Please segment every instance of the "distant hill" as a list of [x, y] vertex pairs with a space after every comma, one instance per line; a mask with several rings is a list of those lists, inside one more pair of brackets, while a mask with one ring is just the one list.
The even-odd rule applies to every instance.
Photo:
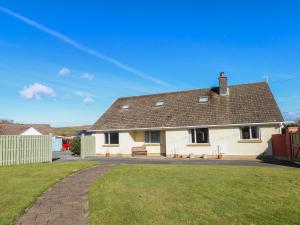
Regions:
[[55, 135], [60, 136], [73, 136], [75, 135], [77, 131], [86, 130], [90, 128], [92, 126], [88, 125], [84, 125], [82, 126], [77, 126], [65, 127], [61, 127], [53, 128], [54, 132]]

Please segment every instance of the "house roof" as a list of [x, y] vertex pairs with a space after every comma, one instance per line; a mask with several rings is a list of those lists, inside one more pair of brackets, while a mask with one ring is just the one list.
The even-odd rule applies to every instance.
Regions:
[[32, 127], [33, 128], [40, 132], [41, 134], [46, 135], [50, 134], [52, 131], [52, 129], [50, 125], [44, 124], [0, 124], [0, 135], [19, 135], [26, 131], [27, 130]]
[[[123, 129], [146, 128], [175, 127], [201, 126], [258, 123], [262, 123], [283, 122], [283, 118], [281, 113], [269, 87], [266, 82], [255, 83], [229, 86], [229, 95], [223, 96], [219, 95], [219, 88], [213, 88], [199, 89], [149, 95], [120, 98], [115, 101], [112, 105], [98, 120], [91, 128], [91, 130], [114, 130]], [[208, 96], [208, 102], [200, 103], [198, 98]], [[159, 101], [163, 101], [164, 105], [158, 107], [154, 105]], [[129, 109], [120, 109], [124, 105], [128, 105]]]

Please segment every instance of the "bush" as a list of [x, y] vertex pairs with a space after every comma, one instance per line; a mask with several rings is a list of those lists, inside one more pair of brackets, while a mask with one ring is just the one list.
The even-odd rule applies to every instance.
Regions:
[[80, 155], [81, 151], [81, 139], [80, 137], [77, 137], [73, 138], [71, 145], [70, 150], [73, 154], [74, 155]]

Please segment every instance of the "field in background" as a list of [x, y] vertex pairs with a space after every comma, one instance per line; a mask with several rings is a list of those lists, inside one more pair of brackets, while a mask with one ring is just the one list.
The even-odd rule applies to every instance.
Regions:
[[61, 127], [53, 128], [54, 132], [54, 135], [63, 136], [73, 136], [77, 133], [76, 132], [83, 130], [86, 130], [90, 128], [92, 126], [86, 125], [82, 126], [78, 126], [66, 127]]

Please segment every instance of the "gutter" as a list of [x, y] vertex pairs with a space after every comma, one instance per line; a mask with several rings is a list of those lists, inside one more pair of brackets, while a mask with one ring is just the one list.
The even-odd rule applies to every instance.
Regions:
[[285, 122], [268, 122], [266, 123], [253, 123], [235, 124], [216, 125], [207, 125], [189, 126], [171, 127], [160, 127], [142, 128], [138, 128], [120, 129], [113, 129], [95, 130], [88, 130], [88, 132], [99, 132], [118, 131], [131, 131], [150, 130], [171, 130], [195, 128], [214, 128], [231, 127], [250, 126], [270, 125], [278, 125], [283, 126], [281, 125]]

